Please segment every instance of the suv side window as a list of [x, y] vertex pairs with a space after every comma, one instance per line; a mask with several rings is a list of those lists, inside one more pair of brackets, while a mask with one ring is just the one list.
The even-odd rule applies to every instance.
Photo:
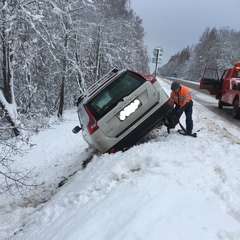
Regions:
[[87, 104], [88, 108], [90, 109], [94, 116], [96, 120], [98, 120], [117, 105], [119, 101], [123, 101], [123, 98], [127, 96], [137, 89], [141, 85], [146, 82], [146, 79], [135, 73], [128, 71], [113, 82], [105, 88]]

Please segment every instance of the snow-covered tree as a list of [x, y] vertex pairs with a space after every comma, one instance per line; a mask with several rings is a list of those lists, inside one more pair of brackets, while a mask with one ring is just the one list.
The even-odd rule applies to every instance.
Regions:
[[227, 67], [232, 66], [235, 62], [240, 60], [240, 44], [239, 40], [240, 32], [232, 30], [228, 28], [223, 28], [219, 30], [215, 28], [210, 29], [208, 26], [200, 37], [199, 42], [193, 46], [189, 52], [188, 60], [181, 57], [184, 49], [179, 53], [170, 58], [169, 62], [162, 67], [161, 71], [167, 75], [172, 72], [176, 69], [181, 77], [187, 79], [195, 81], [200, 81], [205, 67], [210, 67], [218, 69], [220, 75]]
[[1, 67], [0, 78], [2, 78], [3, 86], [0, 92], [0, 106], [4, 112], [10, 126], [16, 137], [20, 134], [19, 128], [21, 124], [19, 120], [15, 98], [14, 89], [14, 81], [16, 77], [14, 70], [16, 63], [16, 59], [15, 54], [17, 47], [16, 36], [17, 38], [17, 28], [16, 30], [17, 21], [16, 20], [18, 15], [15, 9], [18, 7], [16, 2], [11, 2], [6, 0], [2, 0], [0, 4], [0, 9], [1, 21], [0, 19], [1, 30], [0, 59]]

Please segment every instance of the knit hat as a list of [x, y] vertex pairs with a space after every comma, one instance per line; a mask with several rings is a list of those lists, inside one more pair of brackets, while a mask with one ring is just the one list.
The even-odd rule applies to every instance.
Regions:
[[180, 88], [180, 84], [178, 82], [174, 81], [171, 85], [171, 90], [175, 90], [179, 88]]

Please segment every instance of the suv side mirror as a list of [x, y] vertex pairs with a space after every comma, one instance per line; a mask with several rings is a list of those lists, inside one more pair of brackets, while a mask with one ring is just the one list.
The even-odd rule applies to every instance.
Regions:
[[82, 128], [78, 126], [77, 126], [73, 128], [72, 131], [74, 134], [77, 134]]

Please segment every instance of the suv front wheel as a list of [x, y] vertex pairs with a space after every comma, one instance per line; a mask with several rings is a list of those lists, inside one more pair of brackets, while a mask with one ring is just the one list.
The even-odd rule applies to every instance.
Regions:
[[218, 101], [218, 108], [221, 109], [223, 108], [223, 103], [221, 99], [221, 96]]
[[237, 99], [234, 101], [233, 108], [233, 118], [238, 119], [240, 119], [240, 108], [238, 107], [239, 103], [239, 99]]

